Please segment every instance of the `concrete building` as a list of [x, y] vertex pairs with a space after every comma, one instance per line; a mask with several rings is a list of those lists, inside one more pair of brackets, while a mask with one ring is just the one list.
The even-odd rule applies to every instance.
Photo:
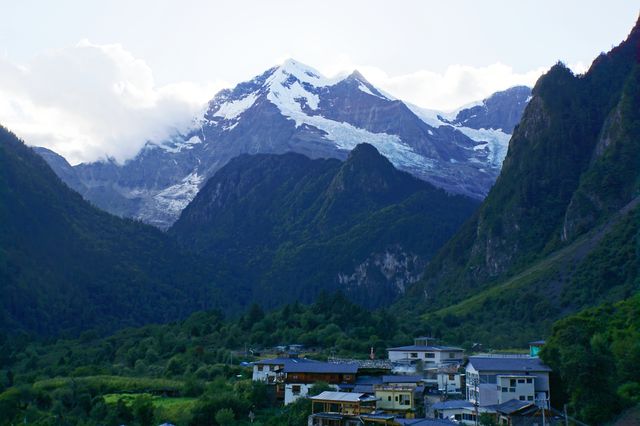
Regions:
[[462, 348], [429, 344], [432, 339], [423, 337], [414, 339], [414, 345], [389, 348], [387, 349], [388, 357], [391, 362], [408, 363], [414, 363], [420, 360], [425, 367], [436, 367], [450, 363], [462, 363], [464, 351]]
[[481, 355], [469, 357], [469, 361], [466, 367], [466, 398], [473, 404], [477, 403], [481, 406], [497, 405], [515, 399], [521, 401], [532, 402], [542, 406], [548, 406], [550, 395], [549, 376], [550, 368], [542, 363], [541, 359], [523, 355]]

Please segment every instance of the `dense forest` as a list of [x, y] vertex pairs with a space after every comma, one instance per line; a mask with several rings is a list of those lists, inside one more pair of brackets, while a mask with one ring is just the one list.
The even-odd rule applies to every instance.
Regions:
[[[271, 405], [266, 387], [251, 381], [248, 364], [268, 348], [282, 344], [303, 344], [311, 357], [322, 359], [332, 356], [363, 358], [372, 350], [381, 356], [389, 346], [408, 344], [416, 335], [428, 335], [469, 350], [479, 342], [485, 351], [522, 348], [528, 340], [548, 338], [542, 357], [553, 369], [552, 405], [559, 408], [566, 404], [570, 415], [589, 423], [604, 424], [640, 402], [640, 110], [640, 30], [638, 25], [623, 44], [596, 59], [587, 74], [577, 76], [559, 63], [539, 80], [521, 121], [514, 133], [501, 176], [480, 208], [464, 197], [453, 197], [397, 170], [370, 145], [359, 145], [344, 163], [293, 156], [244, 156], [232, 162], [207, 184], [169, 233], [100, 212], [64, 185], [37, 155], [4, 128], [0, 130], [0, 333], [0, 425], [150, 425], [168, 421], [180, 426], [247, 424], [278, 425], [304, 425], [310, 405], [305, 399], [285, 408]], [[383, 277], [396, 288], [374, 288], [377, 276], [363, 265], [370, 254], [397, 246], [397, 237], [404, 242], [399, 252], [420, 274], [400, 282]], [[336, 272], [359, 267], [374, 278], [365, 285], [335, 281]], [[373, 310], [364, 307], [380, 306], [407, 284], [406, 291], [399, 302]], [[430, 264], [411, 264], [408, 254], [417, 253]], [[437, 249], [468, 216], [472, 215], [434, 257]], [[314, 393], [327, 387], [317, 383]]]
[[595, 424], [601, 424], [613, 418], [625, 408], [640, 404], [640, 370], [638, 366], [640, 359], [640, 293], [626, 300], [614, 304], [608, 303], [561, 320], [554, 326], [552, 334], [541, 354], [543, 360], [551, 366], [560, 379], [560, 398], [568, 401], [572, 410], [578, 418], [588, 419]]
[[[283, 343], [301, 343], [311, 350], [312, 356], [323, 359], [330, 355], [365, 358], [372, 346], [377, 354], [384, 354], [386, 347], [410, 342], [415, 329], [401, 326], [394, 317], [384, 310], [370, 312], [350, 302], [340, 292], [332, 295], [324, 293], [311, 305], [292, 304], [266, 314], [255, 304], [241, 317], [235, 320], [226, 320], [220, 311], [199, 312], [180, 322], [123, 330], [103, 339], [92, 332], [85, 332], [80, 338], [68, 340], [61, 339], [46, 343], [23, 336], [3, 336], [0, 347], [0, 368], [4, 392], [0, 394], [0, 412], [7, 414], [0, 424], [12, 424], [25, 418], [36, 424], [115, 425], [124, 423], [146, 425], [170, 421], [178, 425], [209, 425], [214, 417], [218, 424], [238, 424], [248, 420], [247, 415], [252, 409], [258, 417], [257, 424], [294, 425], [302, 424], [309, 412], [306, 400], [283, 409], [270, 407], [264, 386], [250, 382], [251, 369], [239, 366], [240, 362], [254, 360], [249, 349], [259, 350]], [[235, 421], [219, 420], [218, 413], [221, 409]]]

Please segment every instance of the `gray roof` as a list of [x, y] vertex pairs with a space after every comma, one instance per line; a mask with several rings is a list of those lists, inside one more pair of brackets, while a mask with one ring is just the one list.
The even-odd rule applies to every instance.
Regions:
[[433, 404], [432, 407], [435, 410], [458, 409], [465, 408], [472, 408], [473, 404], [466, 400], [448, 400]]
[[365, 402], [376, 401], [376, 397], [362, 393], [344, 392], [328, 391], [324, 391], [316, 396], [311, 397], [310, 399], [315, 400], [342, 401], [340, 402]]
[[399, 424], [405, 426], [442, 426], [457, 425], [458, 423], [453, 422], [449, 420], [443, 419], [426, 419], [422, 418], [410, 419], [396, 418], [394, 421]]
[[359, 366], [357, 363], [340, 363], [318, 362], [314, 362], [312, 363], [295, 363], [287, 364], [284, 369], [285, 373], [328, 373], [349, 374], [353, 374], [357, 373]]
[[289, 370], [292, 366], [305, 365], [317, 364], [323, 362], [310, 359], [302, 358], [297, 358], [280, 357], [276, 358], [259, 360], [254, 362], [255, 365], [282, 365], [285, 372]]
[[383, 383], [421, 383], [423, 379], [422, 376], [408, 375], [385, 375], [381, 378]]
[[428, 346], [420, 345], [410, 345], [406, 346], [396, 347], [391, 348], [387, 348], [387, 351], [404, 351], [408, 350], [425, 351], [463, 351], [463, 349], [458, 347], [445, 346], [437, 345], [426, 345]]
[[539, 358], [504, 356], [471, 356], [469, 358], [469, 362], [476, 370], [481, 371], [510, 372], [550, 372], [551, 370], [548, 366], [544, 365]]
[[496, 411], [505, 414], [510, 414], [528, 406], [533, 405], [533, 402], [522, 401], [513, 399], [503, 403], [491, 407]]

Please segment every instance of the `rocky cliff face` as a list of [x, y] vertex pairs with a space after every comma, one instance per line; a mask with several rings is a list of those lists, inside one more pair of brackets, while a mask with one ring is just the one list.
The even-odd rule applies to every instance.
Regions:
[[622, 44], [596, 60], [585, 76], [575, 76], [563, 64], [557, 64], [537, 82], [519, 125], [515, 129], [501, 173], [478, 212], [429, 264], [425, 277], [412, 291], [414, 295], [427, 296], [433, 301], [459, 298], [516, 272], [532, 262], [569, 243], [616, 213], [640, 195], [640, 79], [637, 53], [640, 49], [640, 30], [636, 27]]
[[70, 169], [56, 161], [49, 162], [63, 179], [94, 204], [117, 215], [135, 218], [162, 228], [170, 226], [207, 180], [234, 157], [243, 154], [296, 152], [312, 158], [345, 158], [358, 143], [370, 143], [397, 167], [450, 192], [482, 199], [493, 184], [501, 168], [510, 134], [528, 99], [529, 88], [516, 88], [494, 95], [478, 105], [458, 111], [452, 116], [415, 107], [380, 91], [356, 71], [345, 78], [328, 79], [309, 67], [289, 59], [282, 65], [268, 70], [253, 79], [217, 93], [201, 116], [195, 118], [192, 127], [159, 144], [148, 144], [136, 157], [122, 165], [107, 161], [79, 165]]
[[244, 155], [234, 158], [211, 178], [168, 232], [186, 249], [230, 266], [244, 282], [250, 282], [253, 297], [266, 305], [275, 305], [294, 300], [311, 301], [321, 290], [332, 291], [340, 289], [352, 300], [369, 307], [387, 305], [420, 277], [426, 261], [474, 210], [478, 202], [466, 197], [450, 195], [426, 182], [398, 170], [371, 145], [362, 144], [353, 149], [344, 163], [334, 159], [310, 159], [296, 153]]

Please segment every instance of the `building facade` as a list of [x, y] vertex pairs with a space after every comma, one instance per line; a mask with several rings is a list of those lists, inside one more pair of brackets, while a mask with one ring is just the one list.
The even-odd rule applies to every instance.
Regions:
[[540, 359], [522, 355], [486, 355], [469, 357], [469, 361], [466, 367], [466, 397], [471, 403], [486, 406], [500, 404], [514, 399], [521, 401], [532, 402], [541, 406], [548, 406], [550, 395], [549, 376], [550, 368], [542, 363]]

